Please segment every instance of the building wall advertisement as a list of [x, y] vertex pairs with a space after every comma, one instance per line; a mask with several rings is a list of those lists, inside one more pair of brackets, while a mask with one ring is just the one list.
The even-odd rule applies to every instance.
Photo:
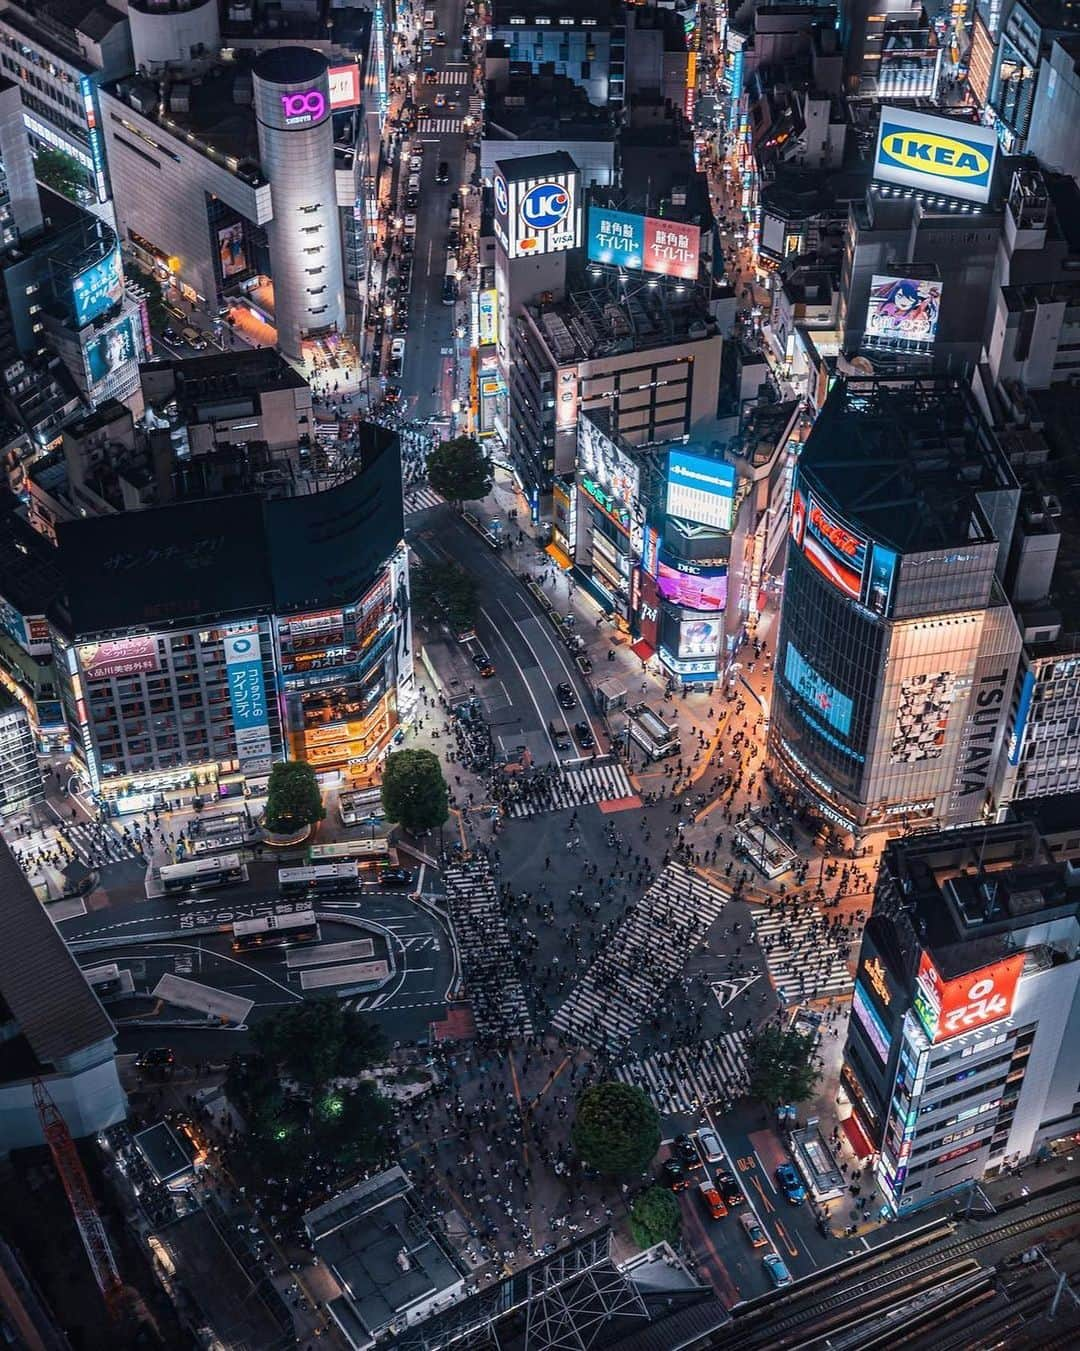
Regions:
[[914, 1003], [915, 1012], [928, 1038], [937, 1043], [996, 1021], [1011, 1014], [1019, 979], [1024, 967], [1025, 954], [1019, 953], [965, 975], [948, 980], [941, 977], [925, 949], [920, 955]]
[[101, 384], [128, 363], [139, 360], [138, 342], [136, 337], [134, 316], [128, 315], [98, 336], [84, 348], [84, 357], [88, 383], [91, 388]]
[[589, 261], [693, 281], [697, 279], [700, 259], [700, 228], [694, 225], [599, 207], [590, 207], [588, 217], [587, 246]]
[[104, 257], [73, 278], [72, 287], [76, 328], [80, 328], [109, 309], [121, 299], [123, 292], [123, 281], [119, 249], [115, 246]]
[[129, 676], [138, 674], [156, 672], [160, 669], [157, 635], [142, 634], [136, 636], [80, 646], [78, 650], [79, 661], [85, 680], [91, 680]]
[[913, 350], [931, 347], [936, 337], [942, 298], [942, 283], [936, 280], [925, 280], [876, 274], [872, 276], [864, 330], [866, 346], [902, 350]]
[[227, 635], [224, 640], [227, 674], [238, 758], [242, 773], [266, 772], [271, 766], [271, 746], [268, 709], [262, 670], [261, 647], [258, 629], [254, 627]]
[[812, 708], [818, 717], [832, 726], [844, 737], [850, 733], [853, 711], [853, 701], [839, 691], [815, 670], [790, 641], [785, 652], [784, 678], [789, 687]]
[[874, 175], [876, 180], [984, 204], [990, 196], [997, 145], [996, 130], [966, 120], [940, 116], [884, 105], [881, 111]]
[[496, 232], [504, 231], [506, 252], [511, 259], [538, 256], [581, 247], [583, 232], [583, 211], [579, 173], [562, 173], [538, 179], [510, 180], [497, 168], [495, 174]]
[[682, 450], [672, 450], [669, 454], [666, 510], [668, 514], [719, 530], [731, 530], [736, 489], [736, 471], [731, 465]]

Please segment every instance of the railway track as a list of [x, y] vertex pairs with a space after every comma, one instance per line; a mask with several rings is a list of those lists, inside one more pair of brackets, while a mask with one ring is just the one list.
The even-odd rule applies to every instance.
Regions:
[[[874, 1272], [815, 1298], [823, 1282], [835, 1282], [843, 1273], [835, 1270], [811, 1277], [803, 1289], [794, 1289], [780, 1301], [767, 1297], [734, 1310], [734, 1319], [715, 1346], [748, 1351], [764, 1346], [770, 1351], [811, 1347], [831, 1330], [850, 1324], [855, 1310], [869, 1311], [880, 1320], [883, 1310], [898, 1302], [897, 1291], [914, 1296], [930, 1285], [940, 1286], [943, 1280], [975, 1275], [965, 1261], [984, 1248], [1080, 1213], [1080, 1195], [1041, 1211], [981, 1226], [976, 1231], [958, 1239], [956, 1222], [944, 1221], [878, 1249], [872, 1249], [845, 1267], [854, 1275], [867, 1271], [868, 1261]], [[912, 1254], [897, 1265], [896, 1261], [906, 1254]]]

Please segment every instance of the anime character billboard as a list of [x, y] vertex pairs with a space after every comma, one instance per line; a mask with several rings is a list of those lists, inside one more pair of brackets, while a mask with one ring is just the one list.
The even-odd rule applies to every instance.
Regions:
[[872, 277], [865, 327], [867, 343], [877, 346], [930, 348], [936, 336], [942, 296], [942, 284], [938, 281], [876, 275]]

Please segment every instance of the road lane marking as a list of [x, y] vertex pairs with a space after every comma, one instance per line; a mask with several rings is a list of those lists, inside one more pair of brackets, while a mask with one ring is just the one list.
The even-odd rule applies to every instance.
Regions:
[[[550, 745], [554, 762], [558, 763], [558, 751], [554, 744], [547, 721], [542, 714], [534, 692], [512, 649], [486, 609], [481, 606], [479, 611], [487, 621], [492, 630], [494, 635], [504, 646], [520, 677], [537, 714], [543, 732]], [[505, 612], [506, 607], [499, 601], [499, 605]]]
[[794, 1245], [782, 1222], [775, 1220], [775, 1228], [777, 1232], [781, 1237], [790, 1255], [794, 1257], [798, 1256], [801, 1250]]
[[775, 1212], [775, 1206], [763, 1190], [760, 1179], [755, 1175], [750, 1179], [758, 1190], [767, 1213]]
[[760, 1168], [774, 1195], [777, 1194], [777, 1189], [755, 1148], [753, 1152]]

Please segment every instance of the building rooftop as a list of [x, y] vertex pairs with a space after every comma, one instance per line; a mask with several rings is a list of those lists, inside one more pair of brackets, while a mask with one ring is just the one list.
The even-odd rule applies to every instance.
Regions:
[[64, 522], [58, 528], [59, 560], [65, 583], [65, 599], [57, 607], [58, 622], [75, 637], [215, 615], [222, 617], [261, 611], [280, 613], [358, 600], [403, 537], [400, 465], [397, 435], [369, 424], [364, 427], [356, 477], [326, 491], [268, 500], [254, 493], [189, 501], [115, 515]]
[[580, 285], [560, 301], [531, 303], [525, 307], [543, 335], [547, 346], [560, 365], [579, 360], [609, 356], [708, 337], [718, 331], [698, 288], [684, 283], [672, 283], [670, 279], [651, 278], [620, 285], [618, 277], [606, 271], [597, 279], [579, 278]]
[[550, 175], [567, 174], [577, 171], [578, 165], [568, 152], [560, 150], [548, 153], [517, 157], [496, 161], [496, 165], [507, 182], [525, 181]]
[[834, 386], [807, 440], [800, 461], [800, 474], [849, 524], [905, 554], [992, 540], [976, 501], [980, 493], [1018, 488], [1017, 481], [965, 383], [947, 377], [899, 378], [849, 378]]
[[616, 131], [609, 110], [591, 105], [585, 90], [563, 75], [537, 75], [519, 72], [515, 62], [505, 88], [496, 90], [490, 80], [485, 105], [484, 138], [493, 142], [547, 139], [571, 141], [615, 140]]
[[126, 15], [119, 9], [98, 0], [13, 0], [5, 7], [0, 19], [42, 46], [52, 49], [73, 67], [87, 74], [93, 73], [95, 67], [82, 56], [78, 39], [80, 33], [93, 42], [100, 42], [118, 24], [126, 23]]
[[8, 1008], [40, 1067], [53, 1067], [68, 1058], [112, 1039], [116, 1031], [49, 915], [45, 911], [6, 843], [0, 838], [0, 973], [0, 1000]]
[[305, 1224], [319, 1258], [331, 1269], [348, 1294], [350, 1305], [369, 1336], [375, 1336], [408, 1309], [443, 1293], [459, 1292], [465, 1274], [443, 1248], [411, 1197], [412, 1185], [400, 1166], [396, 1165], [336, 1197], [305, 1216]]
[[491, 10], [491, 28], [504, 28], [510, 26], [514, 18], [523, 17], [530, 21], [539, 16], [547, 16], [557, 25], [562, 17], [579, 26], [592, 19], [599, 26], [607, 26], [622, 22], [622, 6], [620, 0], [494, 0]]
[[273, 389], [302, 389], [307, 387], [307, 380], [273, 348], [252, 348], [227, 352], [216, 352], [188, 358], [176, 358], [144, 363], [140, 366], [140, 374], [147, 377], [171, 370], [175, 376], [175, 397], [193, 406], [208, 400], [218, 400], [231, 394], [244, 394]]
[[20, 503], [5, 487], [0, 500], [0, 593], [23, 617], [46, 613], [61, 592], [63, 581], [55, 549], [19, 515]]

